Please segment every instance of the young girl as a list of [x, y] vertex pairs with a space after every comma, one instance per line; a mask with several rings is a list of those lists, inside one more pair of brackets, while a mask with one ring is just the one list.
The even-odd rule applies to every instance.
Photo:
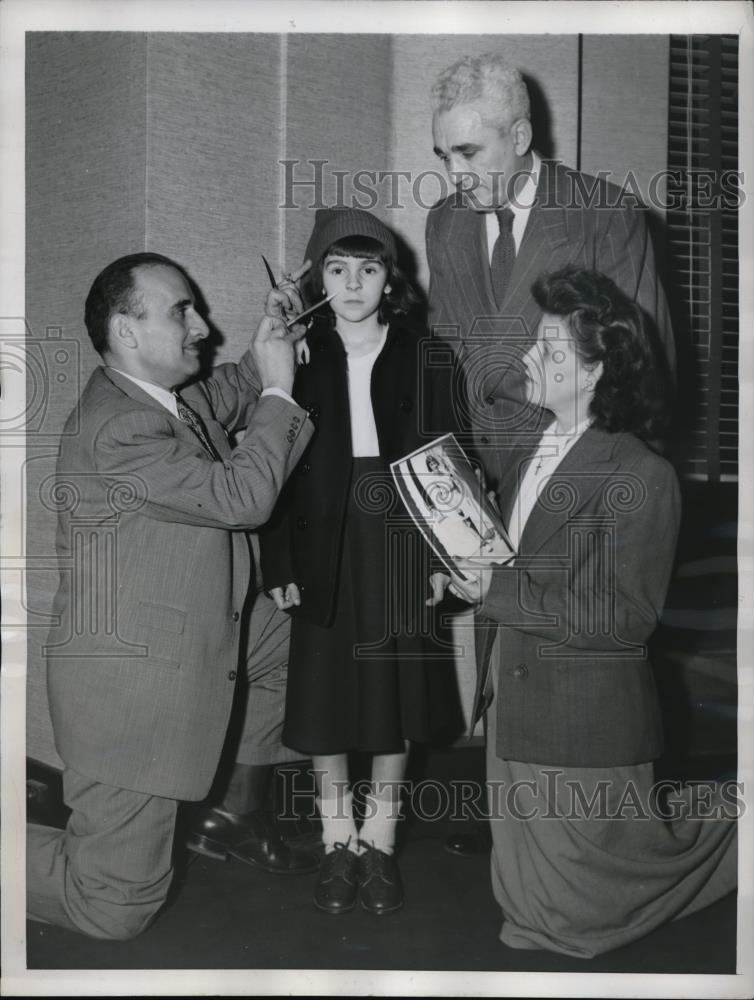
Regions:
[[[308, 361], [299, 367], [292, 392], [316, 426], [312, 442], [295, 471], [261, 542], [264, 583], [280, 607], [290, 609], [293, 617], [283, 742], [313, 759], [325, 853], [314, 897], [316, 907], [334, 914], [352, 909], [360, 889], [363, 907], [383, 914], [401, 908], [404, 893], [393, 854], [402, 782], [410, 740], [427, 741], [451, 695], [438, 687], [453, 665], [449, 647], [444, 650], [444, 663], [431, 663], [433, 620], [427, 606], [428, 553], [394, 492], [388, 464], [454, 427], [450, 410], [450, 372], [441, 365], [422, 365], [421, 331], [406, 325], [405, 316], [417, 298], [397, 267], [394, 235], [376, 217], [359, 209], [319, 209], [305, 256], [313, 263], [302, 288], [308, 304], [334, 295], [307, 335]], [[366, 796], [363, 825], [357, 831], [348, 774], [348, 751], [372, 752], [371, 792]]]

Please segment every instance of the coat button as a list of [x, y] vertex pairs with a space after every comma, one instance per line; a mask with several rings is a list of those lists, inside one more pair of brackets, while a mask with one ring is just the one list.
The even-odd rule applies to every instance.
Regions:
[[320, 413], [319, 408], [315, 405], [311, 405], [306, 407], [308, 413], [311, 419], [317, 419]]
[[305, 461], [300, 467], [300, 472], [303, 474], [307, 474], [311, 471], [311, 467], [309, 463]]
[[516, 679], [525, 679], [528, 675], [528, 670], [526, 666], [521, 664], [511, 669], [510, 674]]
[[480, 438], [481, 443], [485, 445], [489, 444], [489, 437], [485, 435]]
[[308, 527], [308, 523], [305, 517], [299, 516], [296, 521], [296, 525], [300, 530], [304, 530]]
[[232, 616], [231, 616], [233, 621], [236, 622], [239, 620], [240, 616], [239, 612], [235, 611], [237, 612], [233, 612]]
[[492, 395], [488, 395], [485, 400], [488, 406], [493, 406], [495, 401], [494, 397]]
[[406, 397], [401, 401], [400, 406], [401, 410], [405, 413], [410, 413], [413, 408], [413, 399]]
[[228, 674], [228, 679], [232, 681], [236, 679], [237, 675], [236, 671], [230, 671]]

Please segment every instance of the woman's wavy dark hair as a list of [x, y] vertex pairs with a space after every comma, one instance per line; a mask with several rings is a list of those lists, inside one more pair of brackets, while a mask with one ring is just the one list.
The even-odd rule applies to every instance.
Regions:
[[[378, 260], [385, 266], [387, 274], [386, 284], [390, 285], [390, 292], [383, 293], [378, 312], [379, 323], [388, 323], [405, 316], [417, 307], [420, 300], [414, 289], [401, 270], [389, 249], [380, 241], [374, 238], [360, 235], [355, 235], [339, 239], [328, 247], [318, 261], [314, 261], [313, 265], [302, 281], [302, 291], [306, 308], [323, 298], [323, 270], [325, 261], [328, 256], [337, 256], [374, 259]], [[334, 315], [328, 303], [314, 314], [334, 320]]]
[[532, 287], [533, 298], [545, 313], [565, 319], [573, 337], [576, 354], [587, 368], [602, 362], [603, 372], [596, 386], [590, 409], [593, 425], [608, 432], [629, 431], [645, 440], [660, 439], [667, 426], [667, 383], [664, 364], [656, 343], [651, 336], [640, 307], [626, 296], [608, 277], [600, 273], [570, 266], [557, 272], [540, 276]]

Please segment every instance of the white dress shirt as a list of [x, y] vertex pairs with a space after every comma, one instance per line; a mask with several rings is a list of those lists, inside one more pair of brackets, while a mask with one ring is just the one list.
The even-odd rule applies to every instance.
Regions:
[[[153, 383], [138, 378], [112, 366], [107, 366], [130, 380], [164, 407], [176, 418], [181, 419], [178, 413], [175, 392]], [[290, 395], [279, 387], [270, 387], [262, 391], [260, 397], [267, 395], [277, 395], [291, 403], [297, 405]]]
[[169, 411], [174, 416], [179, 419], [176, 397], [174, 392], [163, 387], [136, 377], [112, 366], [108, 366], [114, 371], [130, 380]]

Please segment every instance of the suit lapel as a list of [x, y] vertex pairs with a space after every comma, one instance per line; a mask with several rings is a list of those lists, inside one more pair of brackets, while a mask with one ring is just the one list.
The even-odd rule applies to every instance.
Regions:
[[567, 454], [551, 477], [534, 505], [522, 533], [520, 549], [525, 556], [534, 555], [543, 548], [552, 536], [558, 532], [586, 506], [612, 473], [618, 469], [620, 463], [613, 457], [617, 437], [589, 427]]
[[[180, 437], [195, 445], [198, 439], [191, 428], [129, 378], [111, 368], [101, 368], [102, 376], [125, 394], [139, 403], [167, 415], [175, 429], [176, 437]], [[216, 421], [201, 391], [191, 391], [190, 387], [183, 392], [189, 405], [201, 416], [209, 436], [219, 453], [224, 456], [230, 453], [230, 447], [223, 428]]]
[[144, 404], [154, 409], [158, 412], [166, 412], [166, 408], [160, 403], [129, 378], [112, 368], [109, 367], [100, 369], [103, 377], [110, 382], [125, 394], [141, 404]]
[[[204, 424], [207, 435], [219, 454], [223, 457], [229, 456], [231, 450], [226, 431], [222, 424], [216, 419], [205, 393], [200, 384], [194, 383], [181, 389], [181, 395], [200, 417]], [[185, 426], [181, 420], [181, 425]]]
[[468, 207], [457, 208], [451, 207], [448, 243], [452, 250], [448, 255], [455, 279], [453, 283], [454, 293], [466, 298], [464, 314], [479, 317], [494, 316], [497, 312], [491, 281], [489, 263], [485, 256], [486, 239], [484, 215]]
[[519, 490], [522, 478], [525, 473], [531, 457], [538, 445], [538, 441], [520, 457], [518, 452], [509, 472], [500, 485], [498, 500], [501, 516], [506, 527], [510, 525], [514, 502]]
[[540, 310], [533, 299], [529, 290], [538, 276], [553, 269], [559, 259], [558, 249], [569, 242], [567, 210], [558, 203], [557, 165], [552, 161], [541, 161], [535, 202], [530, 212], [522, 241], [517, 254], [502, 311], [505, 315], [521, 317], [528, 333], [533, 337]]

